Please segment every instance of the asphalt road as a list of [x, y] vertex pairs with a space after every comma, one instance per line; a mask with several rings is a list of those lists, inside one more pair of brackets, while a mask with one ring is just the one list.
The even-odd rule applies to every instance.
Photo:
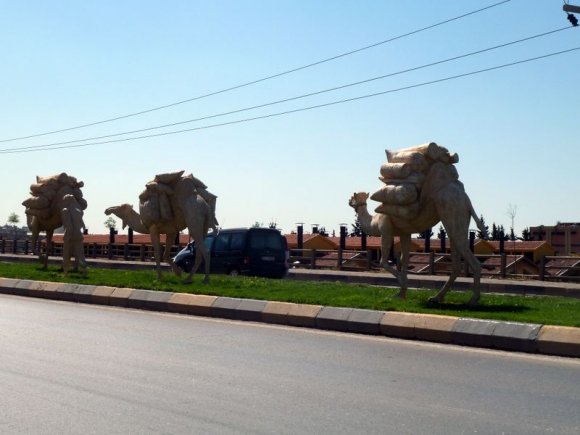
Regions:
[[580, 434], [580, 360], [493, 351], [373, 337], [177, 315], [0, 295], [0, 433], [13, 434], [136, 434], [234, 433], [383, 434], [546, 434]]

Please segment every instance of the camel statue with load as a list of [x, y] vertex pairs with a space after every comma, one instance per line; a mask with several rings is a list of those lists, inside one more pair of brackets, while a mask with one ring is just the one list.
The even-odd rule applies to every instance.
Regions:
[[[385, 184], [371, 196], [365, 192], [354, 193], [348, 204], [354, 208], [362, 228], [366, 234], [381, 237], [381, 266], [390, 272], [398, 279], [400, 286], [398, 297], [405, 298], [408, 289], [407, 274], [412, 233], [422, 232], [441, 222], [450, 240], [451, 249], [452, 269], [450, 276], [438, 293], [429, 302], [442, 303], [446, 294], [461, 272], [461, 257], [467, 262], [473, 275], [473, 290], [469, 305], [473, 306], [478, 304], [480, 297], [480, 283], [481, 265], [469, 247], [468, 235], [470, 220], [473, 219], [482, 233], [486, 234], [486, 229], [476, 214], [462, 183], [458, 180], [458, 173], [454, 165], [458, 160], [457, 154], [450, 154], [446, 148], [433, 142], [419, 146], [408, 148], [395, 152], [387, 150], [387, 162], [381, 166], [379, 179]], [[399, 269], [392, 267], [388, 262], [388, 256], [395, 236], [399, 236], [401, 248]], [[376, 214], [372, 215], [367, 210], [368, 197], [381, 203], [375, 210]]]
[[[105, 214], [109, 215], [113, 214], [122, 220], [123, 229], [127, 226], [140, 233], [150, 235], [153, 245], [158, 279], [161, 279], [161, 260], [171, 265], [175, 273], [179, 274], [180, 270], [172, 265], [170, 257], [170, 249], [180, 231], [187, 228], [190, 236], [196, 243], [197, 253], [193, 269], [184, 282], [191, 283], [193, 276], [203, 260], [205, 269], [204, 283], [209, 282], [209, 273], [210, 261], [209, 253], [203, 242], [210, 228], [216, 232], [218, 223], [215, 217], [216, 196], [207, 191], [207, 186], [191, 174], [183, 176], [184, 170], [173, 173], [159, 174], [150, 182], [146, 184], [146, 188], [139, 196], [139, 214], [134, 210], [132, 205], [126, 204], [109, 207], [105, 210]], [[162, 256], [162, 248], [159, 234], [166, 234], [165, 248]]]

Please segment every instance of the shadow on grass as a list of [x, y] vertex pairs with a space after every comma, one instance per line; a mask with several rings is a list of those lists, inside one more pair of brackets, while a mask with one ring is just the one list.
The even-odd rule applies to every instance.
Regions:
[[531, 310], [530, 308], [525, 306], [509, 304], [495, 305], [488, 305], [480, 303], [477, 307], [472, 307], [465, 303], [451, 303], [453, 302], [436, 303], [425, 301], [418, 304], [423, 308], [428, 309], [437, 309], [443, 311], [464, 311], [484, 313], [523, 313]]

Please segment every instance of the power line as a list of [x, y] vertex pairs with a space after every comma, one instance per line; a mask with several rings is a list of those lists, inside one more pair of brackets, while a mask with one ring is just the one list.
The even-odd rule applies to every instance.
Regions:
[[59, 133], [88, 127], [120, 120], [141, 115], [148, 113], [165, 109], [190, 102], [210, 97], [256, 84], [287, 75], [332, 61], [385, 44], [428, 30], [444, 25], [449, 23], [490, 9], [501, 5], [507, 3], [512, 0], [504, 0], [488, 6], [459, 15], [431, 25], [408, 32], [379, 42], [356, 49], [321, 60], [299, 67], [227, 88], [168, 104], [140, 111], [103, 120], [51, 131], [7, 139], [0, 140], [0, 143], [8, 142], [27, 139]]
[[570, 29], [572, 27], [567, 26], [562, 28], [553, 30], [486, 48], [422, 65], [375, 77], [322, 90], [271, 102], [226, 112], [219, 113], [198, 118], [151, 127], [105, 135], [67, 141], [56, 142], [47, 144], [19, 147], [0, 149], [0, 152], [54, 147], [60, 145], [65, 145], [89, 141], [109, 138], [118, 136], [138, 133], [186, 124], [234, 114], [265, 107], [297, 100], [354, 86], [407, 73], [476, 55], [523, 42], [553, 34], [561, 31]]
[[573, 48], [551, 53], [478, 70], [434, 80], [389, 90], [331, 102], [280, 112], [259, 116], [203, 126], [193, 128], [154, 134], [113, 140], [72, 145], [61, 146], [48, 149], [19, 150], [7, 151], [0, 151], [0, 153], [20, 153], [42, 151], [50, 151], [71, 148], [78, 148], [105, 144], [131, 141], [177, 134], [243, 123], [262, 119], [266, 119], [330, 106], [351, 102], [402, 91], [426, 86], [483, 73], [501, 69], [555, 56], [578, 50], [580, 50], [580, 46]]

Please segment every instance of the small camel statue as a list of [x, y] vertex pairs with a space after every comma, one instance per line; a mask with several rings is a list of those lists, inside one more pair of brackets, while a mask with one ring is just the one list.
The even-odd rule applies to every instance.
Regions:
[[182, 177], [183, 171], [175, 173], [157, 175], [154, 182], [147, 183], [147, 188], [140, 196], [140, 213], [135, 212], [132, 205], [124, 204], [107, 208], [105, 214], [113, 214], [122, 220], [123, 229], [127, 226], [142, 234], [150, 234], [154, 248], [157, 276], [161, 280], [161, 251], [160, 234], [166, 234], [166, 242], [163, 257], [163, 261], [171, 265], [174, 272], [179, 275], [181, 271], [173, 265], [170, 258], [170, 249], [178, 233], [187, 227], [190, 236], [196, 243], [197, 254], [193, 268], [184, 282], [191, 283], [194, 275], [203, 261], [205, 269], [204, 283], [209, 282], [210, 259], [208, 250], [203, 242], [210, 228], [216, 231], [217, 222], [214, 211], [216, 197], [205, 190], [205, 186], [191, 175]]
[[63, 226], [64, 230], [63, 241], [63, 272], [66, 277], [71, 267], [71, 257], [75, 257], [76, 266], [84, 278], [87, 274], [87, 269], [86, 260], [84, 255], [83, 236], [82, 230], [85, 226], [83, 219], [83, 212], [78, 202], [74, 196], [70, 194], [66, 194], [63, 198], [62, 204], [63, 208], [61, 212]]
[[[445, 162], [426, 157], [417, 157], [416, 153], [420, 154], [426, 149], [418, 147], [401, 150], [399, 155], [412, 155], [413, 162], [422, 161], [413, 169], [420, 169], [419, 175], [425, 175], [422, 185], [413, 201], [408, 208], [390, 208], [384, 203], [376, 209], [381, 211], [372, 216], [367, 209], [368, 193], [362, 192], [354, 193], [348, 204], [353, 207], [363, 230], [366, 234], [381, 237], [381, 266], [393, 274], [398, 280], [401, 287], [397, 297], [404, 299], [408, 290], [407, 273], [412, 233], [422, 232], [441, 222], [449, 237], [451, 246], [452, 270], [449, 278], [437, 294], [429, 300], [433, 303], [442, 303], [446, 294], [461, 272], [461, 256], [465, 259], [473, 274], [473, 293], [468, 305], [473, 306], [478, 304], [480, 297], [480, 283], [481, 265], [469, 248], [468, 234], [470, 221], [472, 217], [482, 233], [486, 235], [486, 229], [476, 214], [462, 183], [458, 179], [454, 166], [451, 171], [448, 166], [458, 161], [457, 155], [443, 154], [447, 160]], [[382, 189], [388, 189], [374, 194], [372, 198], [382, 198], [393, 193], [393, 185], [398, 189], [396, 193], [402, 198], [400, 186], [406, 186], [404, 178], [384, 179], [393, 166], [381, 171], [382, 179], [387, 185]], [[395, 236], [399, 236], [401, 245], [400, 271], [388, 264], [388, 256]], [[417, 173], [407, 174], [407, 181], [410, 176], [413, 183], [417, 181]], [[396, 171], [403, 167], [400, 162], [394, 161]], [[394, 153], [386, 151], [392, 162]]]

